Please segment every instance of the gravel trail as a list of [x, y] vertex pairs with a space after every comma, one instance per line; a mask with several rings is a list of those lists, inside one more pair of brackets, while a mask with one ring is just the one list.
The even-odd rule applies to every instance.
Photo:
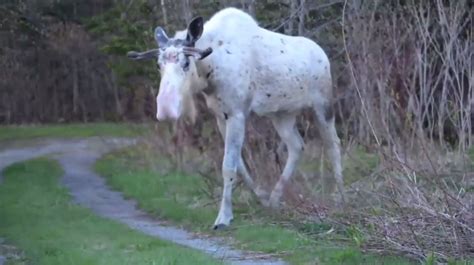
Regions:
[[[73, 140], [39, 140], [28, 146], [9, 148], [5, 148], [0, 151], [0, 172], [7, 166], [13, 163], [34, 158], [40, 156], [49, 156], [59, 161], [65, 173], [61, 180], [63, 185], [69, 190], [75, 202], [94, 211], [97, 215], [115, 220], [143, 233], [191, 248], [196, 249], [208, 254], [217, 259], [222, 260], [227, 264], [246, 265], [282, 265], [287, 263], [277, 259], [256, 253], [246, 252], [236, 249], [225, 243], [220, 239], [199, 236], [156, 219], [136, 207], [136, 202], [124, 198], [121, 193], [110, 189], [106, 184], [104, 179], [95, 173], [92, 168], [96, 160], [106, 153], [118, 148], [133, 144], [136, 140], [119, 138], [89, 138]], [[0, 256], [0, 265], [6, 257]], [[2, 181], [2, 174], [0, 174], [0, 185]]]

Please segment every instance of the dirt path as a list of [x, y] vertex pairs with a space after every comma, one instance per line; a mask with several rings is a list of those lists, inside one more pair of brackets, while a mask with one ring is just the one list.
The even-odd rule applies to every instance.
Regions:
[[[104, 154], [114, 149], [133, 144], [134, 140], [107, 138], [90, 138], [75, 140], [46, 140], [35, 142], [34, 146], [10, 148], [0, 151], [0, 172], [11, 163], [46, 155], [51, 156], [59, 161], [65, 172], [61, 183], [69, 189], [74, 201], [83, 206], [91, 209], [98, 215], [118, 221], [146, 234], [153, 236], [204, 252], [218, 259], [230, 264], [249, 265], [261, 265], [266, 264], [270, 265], [285, 264], [283, 261], [269, 258], [260, 258], [254, 253], [247, 253], [233, 248], [225, 243], [220, 239], [200, 237], [181, 229], [167, 225], [163, 222], [156, 220], [137, 208], [134, 201], [125, 199], [119, 192], [113, 191], [106, 186], [104, 179], [94, 173], [92, 169], [94, 162]], [[0, 185], [3, 180], [0, 173]], [[2, 259], [0, 255], [0, 265]]]
[[[2, 264], [6, 263], [6, 257], [2, 255], [2, 252], [4, 251], [0, 251], [0, 265], [4, 265]], [[0, 237], [0, 248], [2, 244], [4, 239]]]
[[7, 260], [5, 256], [2, 256], [1, 252], [0, 255], [0, 265], [2, 265], [6, 263], [6, 259]]

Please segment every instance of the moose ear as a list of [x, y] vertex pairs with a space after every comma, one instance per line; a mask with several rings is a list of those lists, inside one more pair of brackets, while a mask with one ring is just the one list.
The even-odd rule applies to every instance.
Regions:
[[203, 26], [204, 22], [202, 17], [195, 17], [189, 24], [187, 30], [187, 34], [186, 38], [187, 42], [193, 45], [194, 47], [194, 43], [201, 37], [203, 30]]
[[155, 30], [155, 39], [158, 45], [158, 46], [163, 47], [166, 45], [169, 40], [169, 39], [166, 33], [163, 28], [159, 27], [158, 26]]

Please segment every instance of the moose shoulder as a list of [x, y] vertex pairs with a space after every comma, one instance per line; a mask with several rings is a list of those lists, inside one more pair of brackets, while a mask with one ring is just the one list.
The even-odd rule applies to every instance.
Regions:
[[[224, 183], [222, 200], [217, 218], [214, 224], [215, 229], [228, 226], [233, 218], [231, 198], [232, 194], [232, 186], [238, 174], [242, 176], [245, 183], [262, 201], [272, 207], [278, 207], [285, 184], [289, 181], [302, 152], [304, 143], [295, 126], [296, 116], [303, 108], [311, 108], [315, 111], [316, 122], [332, 165], [339, 192], [343, 193], [343, 183], [339, 139], [336, 132], [331, 102], [332, 98], [332, 85], [329, 60], [324, 51], [312, 40], [302, 37], [293, 37], [273, 32], [260, 27], [254, 19], [244, 12], [234, 8], [228, 8], [217, 13], [206, 23], [199, 17], [192, 20], [185, 31], [178, 32], [170, 39], [161, 27], [155, 29], [155, 38], [159, 48], [143, 52], [129, 52], [128, 57], [136, 60], [157, 59], [161, 73], [161, 79], [157, 102], [157, 120], [176, 120], [184, 116], [190, 117], [193, 121], [197, 115], [193, 99], [194, 94], [203, 92], [208, 106], [215, 115], [220, 132], [225, 142], [225, 150], [222, 168]], [[241, 151], [245, 134], [245, 121], [251, 112], [270, 118], [281, 139], [286, 145], [288, 152], [288, 159], [279, 179], [269, 197], [255, 185], [241, 157]]]

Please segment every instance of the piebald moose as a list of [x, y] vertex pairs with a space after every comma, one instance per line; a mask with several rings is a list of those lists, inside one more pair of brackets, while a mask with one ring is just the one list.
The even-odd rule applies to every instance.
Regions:
[[157, 110], [156, 117], [159, 121], [174, 120], [186, 116], [194, 120], [197, 114], [193, 99], [193, 94], [200, 93], [204, 95], [207, 105], [215, 115], [220, 132], [225, 142], [225, 147], [222, 171], [224, 181], [222, 199], [219, 212], [213, 229], [228, 226], [233, 218], [231, 197], [233, 184], [236, 180], [238, 174], [242, 176], [245, 183], [260, 199], [265, 196], [263, 191], [256, 187], [244, 163], [241, 152], [244, 141], [246, 120], [252, 112], [258, 115], [269, 117], [282, 141], [285, 143], [288, 153], [287, 161], [279, 180], [270, 195], [265, 201], [272, 207], [278, 207], [284, 187], [289, 181], [303, 150], [304, 142], [295, 125], [297, 114], [304, 108], [312, 108], [316, 116], [315, 120], [332, 166], [338, 189], [342, 194], [343, 186], [339, 140], [335, 128], [335, 120], [331, 102], [332, 98], [332, 84], [328, 57], [319, 45], [307, 38], [289, 36], [273, 32], [260, 27], [252, 17], [244, 12], [234, 8], [227, 8], [217, 13], [205, 23], [201, 17], [194, 18], [189, 24], [187, 29], [176, 33], [171, 39], [160, 26], [155, 29], [155, 38], [159, 48], [143, 52], [129, 52], [128, 57], [135, 60], [156, 59], [161, 73], [161, 81], [157, 98]]

